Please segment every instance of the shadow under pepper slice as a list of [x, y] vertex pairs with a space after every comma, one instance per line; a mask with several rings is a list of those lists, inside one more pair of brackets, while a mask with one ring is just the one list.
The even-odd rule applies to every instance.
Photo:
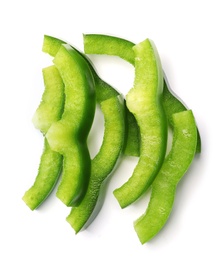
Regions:
[[172, 147], [152, 185], [152, 191], [149, 204], [145, 214], [135, 221], [134, 226], [141, 243], [144, 244], [153, 238], [162, 228], [165, 224], [172, 210], [177, 186], [179, 182], [190, 166], [196, 152], [197, 136], [197, 132], [195, 120], [192, 111], [190, 110], [173, 114], [174, 133], [173, 138]]
[[[132, 48], [135, 44], [125, 39], [113, 36], [100, 34], [84, 34], [84, 49], [85, 53], [90, 54], [101, 54], [114, 55], [119, 57], [129, 62], [130, 64], [135, 65], [135, 56]], [[163, 92], [162, 101], [164, 106], [164, 110], [168, 120], [169, 125], [170, 125], [172, 129], [172, 114], [175, 113], [187, 110], [187, 108], [178, 98], [173, 91], [169, 88], [166, 77], [164, 75], [164, 88]], [[201, 141], [200, 134], [197, 128], [198, 139], [197, 137], [197, 153], [201, 153]], [[134, 142], [133, 145], [137, 145], [136, 150], [138, 151], [137, 143], [140, 141], [135, 139], [138, 135], [135, 133], [134, 135], [130, 135]], [[132, 142], [130, 141], [128, 142], [132, 144]], [[133, 127], [135, 130], [135, 125]], [[138, 133], [138, 128], [136, 132]]]
[[57, 196], [62, 202], [68, 206], [78, 203], [84, 196], [87, 188], [91, 170], [91, 160], [87, 145], [87, 137], [93, 121], [95, 109], [95, 101], [94, 80], [89, 66], [78, 52], [68, 44], [62, 44], [54, 59], [54, 64], [58, 69], [65, 85], [65, 103], [62, 118], [58, 121], [52, 124], [47, 133], [46, 137], [52, 150], [56, 151], [63, 155], [63, 174], [57, 192]]
[[94, 219], [98, 213], [101, 207], [102, 203], [102, 194], [103, 185], [115, 166], [122, 151], [124, 140], [125, 125], [124, 114], [124, 106], [120, 96], [116, 96], [118, 97], [113, 97], [102, 102], [101, 103], [101, 109], [104, 115], [105, 125], [104, 135], [103, 140], [101, 147], [99, 151], [92, 161], [91, 170], [91, 174], [89, 183], [87, 191], [85, 196], [78, 206], [72, 208], [71, 212], [67, 218], [67, 220], [77, 233], [83, 228], [88, 227]]
[[122, 208], [126, 207], [135, 201], [146, 191], [153, 181], [157, 174], [161, 166], [165, 156], [167, 140], [167, 121], [163, 109], [161, 98], [163, 90], [163, 73], [158, 54], [153, 42], [148, 39], [134, 46], [133, 49], [135, 53], [135, 77], [134, 86], [128, 93], [126, 97], [127, 102], [127, 106], [130, 111], [135, 117], [140, 129], [141, 142], [140, 149], [140, 157], [132, 175], [127, 182], [123, 184], [120, 188], [114, 190], [114, 194]]
[[[33, 117], [33, 122], [36, 128], [38, 129], [45, 135], [52, 123], [60, 119], [63, 111], [64, 101], [64, 85], [59, 73], [55, 66], [55, 65], [42, 69], [45, 88], [44, 92], [42, 96], [42, 100]], [[52, 151], [45, 137], [44, 144], [44, 148], [41, 157], [37, 175], [34, 183], [32, 187], [28, 190], [27, 190], [22, 198], [29, 208], [33, 210], [40, 206], [42, 203], [49, 195], [53, 189], [59, 177], [61, 171], [62, 161], [62, 155], [56, 152]]]

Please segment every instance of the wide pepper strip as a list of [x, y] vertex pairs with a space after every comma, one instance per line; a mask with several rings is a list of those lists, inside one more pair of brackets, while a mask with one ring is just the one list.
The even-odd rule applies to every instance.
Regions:
[[[99, 54], [112, 55], [117, 56], [127, 61], [134, 66], [135, 64], [135, 55], [133, 49], [135, 44], [125, 39], [113, 36], [101, 34], [84, 34], [84, 50], [86, 54]], [[174, 113], [184, 111], [188, 109], [180, 100], [176, 95], [170, 88], [166, 77], [164, 74], [164, 87], [163, 91], [162, 100], [166, 116], [167, 116], [168, 122], [171, 128], [173, 128], [172, 115]], [[197, 143], [197, 148], [196, 152], [199, 153], [201, 152], [201, 140], [199, 132], [197, 127], [197, 136], [198, 134]], [[134, 135], [134, 139], [135, 137], [138, 135]], [[136, 141], [139, 142], [139, 140]]]
[[88, 186], [88, 183], [91, 171], [91, 160], [87, 145], [87, 138], [93, 121], [95, 110], [95, 96], [94, 79], [89, 66], [78, 52], [68, 44], [62, 44], [53, 61], [61, 76], [65, 86], [65, 102], [63, 114], [60, 120], [52, 124], [47, 132], [46, 137], [52, 150], [56, 151], [63, 155], [63, 171], [61, 180], [56, 195], [62, 202], [68, 206], [76, 205], [84, 196]]
[[[139, 141], [139, 137], [140, 133], [135, 119], [132, 113], [128, 110], [126, 106], [125, 107], [126, 129], [125, 144], [124, 142], [123, 154], [130, 156], [139, 156], [140, 145]], [[96, 100], [98, 104], [107, 99], [120, 95], [119, 91], [100, 78], [93, 66], [92, 62], [88, 58], [88, 57], [79, 51], [75, 47], [75, 49], [88, 63], [92, 72], [95, 81], [96, 95]], [[45, 35], [44, 36], [42, 51], [54, 57], [62, 44], [66, 43], [66, 42], [53, 36]]]
[[[64, 103], [64, 85], [61, 77], [58, 71], [54, 65], [47, 67], [42, 70], [45, 88], [43, 93], [41, 102], [36, 111], [33, 117], [33, 122], [34, 126], [38, 129], [45, 135], [52, 123], [60, 119], [63, 111]], [[60, 175], [61, 170], [62, 166], [62, 155], [56, 152], [52, 151], [45, 137], [44, 139], [44, 148], [41, 157], [37, 175], [33, 185], [27, 190], [22, 198], [29, 208], [33, 210], [40, 206], [43, 202], [49, 195], [53, 189]]]
[[127, 182], [123, 184], [120, 188], [114, 190], [114, 194], [122, 208], [126, 207], [138, 199], [150, 186], [157, 174], [163, 162], [166, 153], [167, 135], [167, 120], [163, 108], [161, 99], [163, 90], [163, 72], [158, 53], [154, 44], [151, 40], [147, 39], [142, 42], [134, 46], [133, 48], [135, 55], [135, 77], [134, 86], [128, 93], [126, 97], [127, 102], [127, 106], [131, 113], [133, 113], [137, 121], [137, 123], [140, 129], [140, 157], [132, 175]]
[[173, 114], [173, 119], [174, 131], [172, 145], [171, 149], [164, 162], [159, 172], [152, 185], [150, 201], [146, 211], [141, 217], [134, 222], [134, 226], [140, 241], [142, 244], [147, 242], [153, 238], [163, 227], [167, 221], [172, 210], [174, 202], [177, 185], [189, 168], [193, 160], [196, 151], [197, 139], [197, 132], [195, 120], [192, 111], [190, 110]]
[[104, 135], [102, 144], [99, 151], [92, 161], [91, 174], [87, 191], [85, 196], [81, 202], [77, 207], [73, 207], [67, 219], [69, 223], [74, 229], [77, 234], [81, 229], [89, 226], [97, 215], [102, 205], [103, 201], [103, 194], [104, 187], [106, 183], [107, 178], [113, 170], [122, 151], [123, 146], [124, 142], [125, 128], [124, 107], [124, 101], [120, 96], [116, 96], [101, 102], [101, 110], [104, 115], [105, 126], [104, 124]]

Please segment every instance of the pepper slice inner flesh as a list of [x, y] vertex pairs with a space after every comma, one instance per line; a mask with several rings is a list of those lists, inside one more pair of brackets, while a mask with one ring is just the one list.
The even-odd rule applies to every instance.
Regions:
[[167, 121], [163, 109], [161, 99], [163, 88], [163, 73], [158, 54], [156, 48], [151, 40], [147, 39], [140, 43], [133, 48], [136, 56], [135, 59], [135, 77], [134, 86], [128, 93], [126, 97], [127, 102], [127, 106], [130, 111], [136, 118], [140, 131], [141, 140], [140, 151], [140, 157], [132, 175], [127, 182], [123, 184], [120, 188], [114, 190], [114, 194], [122, 208], [126, 207], [135, 201], [146, 191], [153, 181], [160, 168], [165, 156], [167, 139]]
[[197, 132], [195, 120], [192, 111], [190, 110], [173, 114], [174, 134], [172, 143], [172, 147], [152, 185], [151, 195], [149, 204], [145, 213], [138, 219], [134, 223], [135, 230], [142, 244], [147, 242], [153, 238], [162, 228], [165, 224], [172, 210], [177, 186], [179, 182], [190, 166], [195, 155], [197, 142]]
[[62, 202], [68, 206], [78, 203], [83, 197], [87, 189], [91, 168], [91, 161], [86, 141], [93, 121], [95, 110], [95, 102], [94, 79], [89, 66], [78, 52], [68, 44], [63, 44], [59, 49], [54, 59], [54, 64], [58, 69], [65, 85], [65, 103], [62, 118], [58, 121], [52, 124], [47, 133], [46, 137], [52, 150], [56, 151], [63, 155], [64, 159], [63, 164], [63, 174], [56, 195]]

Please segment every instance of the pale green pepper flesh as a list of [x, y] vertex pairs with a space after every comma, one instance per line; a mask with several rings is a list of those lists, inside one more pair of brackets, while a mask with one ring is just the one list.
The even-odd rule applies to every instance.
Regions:
[[134, 226], [141, 243], [145, 243], [152, 239], [162, 228], [165, 225], [173, 207], [174, 200], [177, 186], [179, 182], [190, 166], [195, 155], [197, 142], [197, 132], [195, 120], [192, 111], [190, 110], [173, 114], [174, 135], [173, 136], [172, 147], [152, 185], [152, 188], [150, 200], [147, 210], [140, 218], [135, 221]]
[[115, 166], [122, 151], [124, 140], [125, 127], [124, 112], [124, 106], [121, 100], [117, 97], [114, 97], [101, 102], [101, 109], [104, 115], [105, 124], [103, 141], [99, 151], [92, 161], [91, 174], [88, 187], [86, 194], [84, 198], [78, 206], [72, 208], [71, 212], [67, 218], [67, 220], [77, 233], [83, 228], [88, 227], [92, 222], [98, 213], [100, 209], [102, 204], [101, 195], [104, 183], [109, 175], [112, 171]]
[[[63, 111], [64, 101], [64, 85], [59, 73], [55, 66], [50, 66], [46, 68], [42, 69], [45, 88], [43, 93], [41, 102], [36, 111], [33, 117], [33, 122], [36, 128], [38, 129], [45, 135], [52, 123], [60, 119]], [[40, 206], [43, 202], [49, 195], [53, 189], [60, 175], [62, 164], [62, 156], [58, 153], [51, 150], [45, 137], [44, 143], [44, 147], [43, 152], [41, 156], [40, 163], [35, 181], [31, 188], [24, 193], [23, 199], [28, 206], [33, 210]]]
[[63, 112], [64, 102], [64, 85], [61, 77], [60, 76], [59, 72], [56, 67], [53, 65], [48, 67], [47, 67], [42, 70], [45, 87], [44, 93], [43, 93], [41, 102], [39, 106], [34, 114], [32, 121], [35, 127], [38, 129], [45, 135], [52, 123], [57, 121], [60, 119]]
[[127, 106], [131, 113], [134, 114], [140, 129], [140, 138], [141, 142], [140, 149], [140, 157], [132, 175], [126, 183], [125, 183], [119, 188], [114, 191], [114, 194], [122, 208], [126, 207], [135, 201], [149, 188], [160, 168], [165, 156], [167, 139], [167, 121], [163, 109], [161, 99], [163, 88], [163, 74], [162, 69], [157, 51], [153, 43], [147, 39], [134, 47], [135, 56], [135, 79], [134, 86], [128, 93], [126, 97], [127, 102]]
[[62, 202], [68, 206], [78, 203], [83, 197], [86, 191], [91, 169], [91, 161], [86, 141], [93, 121], [95, 109], [95, 103], [94, 80], [89, 66], [78, 52], [68, 44], [63, 44], [59, 49], [54, 59], [54, 64], [58, 69], [65, 85], [65, 103], [62, 118], [58, 121], [52, 124], [46, 135], [51, 149], [62, 154], [64, 158], [63, 163], [63, 174], [56, 195]]

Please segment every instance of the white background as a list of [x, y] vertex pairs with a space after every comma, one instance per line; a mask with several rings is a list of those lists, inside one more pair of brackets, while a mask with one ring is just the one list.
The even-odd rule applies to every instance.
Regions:
[[[0, 111], [0, 155], [1, 160], [0, 181], [0, 237], [1, 241], [0, 259], [42, 259], [127, 259], [189, 259], [220, 259], [219, 241], [220, 225], [219, 203], [220, 199], [219, 151], [220, 141], [219, 116], [220, 62], [220, 8], [217, 0], [193, 0], [177, 1], [173, 0], [135, 1], [68, 0], [18, 1], [13, 0], [0, 2]], [[55, 196], [55, 191], [38, 210], [32, 212], [21, 199], [24, 193], [33, 182], [36, 175], [43, 144], [42, 136], [31, 123], [32, 116], [39, 103], [43, 90], [41, 69], [45, 66], [51, 65], [51, 59], [41, 52], [43, 35], [48, 34], [70, 42], [83, 51], [82, 33], [101, 33], [115, 35], [136, 43], [150, 37], [155, 43], [160, 54], [162, 63], [172, 88], [195, 114], [202, 140], [202, 154], [196, 157], [189, 171], [179, 185], [173, 211], [167, 224], [158, 236], [145, 245], [141, 245], [133, 228], [133, 221], [143, 213], [147, 206], [149, 194], [134, 205], [122, 210], [111, 192], [127, 179], [137, 161], [134, 157], [124, 159], [110, 179], [104, 205], [99, 215], [88, 229], [76, 235], [65, 219], [70, 211]], [[92, 57], [101, 77], [125, 94], [133, 84], [134, 71], [130, 65], [116, 58]], [[98, 113], [92, 131], [94, 138], [89, 139], [90, 152], [94, 154], [102, 134], [102, 118]]]

